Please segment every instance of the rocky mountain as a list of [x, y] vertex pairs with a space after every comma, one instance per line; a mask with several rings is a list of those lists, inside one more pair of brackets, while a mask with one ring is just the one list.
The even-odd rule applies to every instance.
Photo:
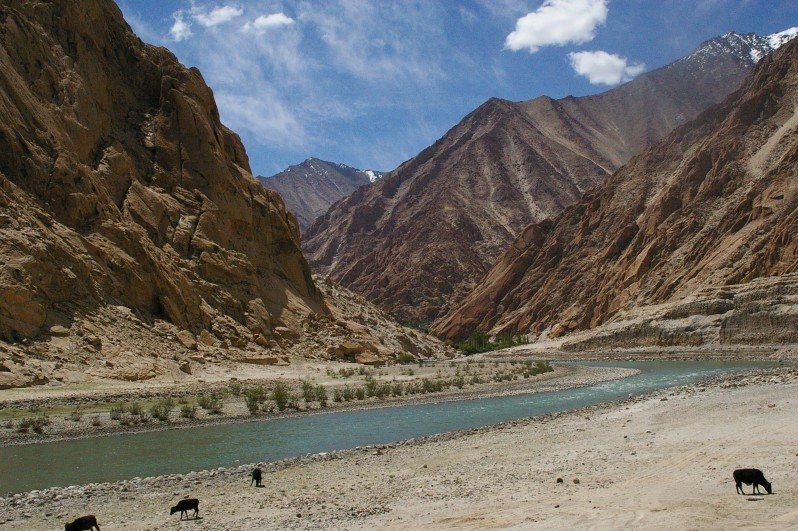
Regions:
[[529, 225], [457, 309], [437, 322], [433, 329], [448, 338], [462, 337], [474, 330], [502, 333], [527, 333], [548, 338], [600, 327], [599, 333], [578, 339], [582, 346], [673, 344], [699, 344], [707, 341], [773, 343], [798, 340], [798, 197], [798, 39], [763, 58], [739, 90], [628, 163], [601, 186], [553, 220]]
[[[327, 355], [325, 349], [353, 337], [315, 285], [299, 247], [299, 227], [277, 193], [263, 188], [251, 175], [247, 155], [237, 135], [221, 124], [213, 95], [198, 70], [183, 67], [169, 50], [144, 44], [133, 33], [115, 4], [109, 0], [27, 2], [11, 0], [0, 3], [0, 380], [25, 383], [42, 382], [68, 365], [80, 367], [74, 374], [100, 374], [133, 380], [189, 370], [193, 359], [261, 359], [276, 359], [306, 337], [320, 343], [304, 355]], [[211, 349], [203, 356], [196, 354], [200, 344]], [[387, 350], [374, 347], [374, 354], [387, 355]]]
[[370, 187], [362, 188], [335, 204], [305, 232], [303, 248], [314, 270], [327, 274], [403, 320], [428, 323], [468, 292], [527, 224], [553, 217], [575, 202], [633, 156], [735, 90], [758, 58], [772, 49], [772, 40], [731, 33], [703, 43], [694, 53], [667, 66], [642, 75], [628, 83], [598, 95], [555, 100], [546, 96], [518, 103], [493, 98], [475, 110], [432, 145]]
[[291, 166], [279, 173], [269, 177], [256, 177], [267, 188], [277, 191], [285, 202], [286, 209], [297, 217], [301, 230], [305, 230], [315, 219], [324, 214], [331, 205], [343, 197], [348, 195], [361, 186], [374, 182], [382, 177], [383, 173], [373, 170], [362, 170], [343, 164], [329, 162], [314, 158], [310, 158], [299, 164]]

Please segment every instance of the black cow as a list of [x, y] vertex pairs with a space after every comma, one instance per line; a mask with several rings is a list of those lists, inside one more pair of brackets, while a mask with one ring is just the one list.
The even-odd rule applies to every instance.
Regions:
[[766, 480], [761, 470], [757, 469], [738, 469], [733, 472], [733, 477], [736, 484], [736, 489], [739, 494], [744, 494], [742, 484], [751, 485], [753, 484], [753, 489], [752, 494], [761, 494], [759, 490], [760, 485], [764, 487], [768, 494], [772, 494], [772, 488], [771, 483]]
[[94, 515], [88, 515], [75, 519], [73, 522], [65, 524], [65, 531], [91, 531], [95, 530], [100, 531], [100, 528]]
[[180, 512], [180, 519], [182, 520], [185, 515], [187, 520], [188, 518], [187, 513], [190, 509], [194, 511], [193, 517], [196, 519], [198, 516], [199, 508], [198, 510], [199, 500], [197, 499], [183, 499], [177, 503], [177, 505], [171, 508], [170, 515]]
[[255, 468], [251, 473], [252, 480], [251, 481], [251, 485], [254, 483], [256, 487], [262, 487], [262, 470], [259, 468]]

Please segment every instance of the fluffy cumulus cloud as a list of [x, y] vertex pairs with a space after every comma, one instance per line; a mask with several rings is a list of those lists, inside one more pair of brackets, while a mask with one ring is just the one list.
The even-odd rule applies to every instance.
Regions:
[[286, 15], [282, 12], [258, 16], [253, 21], [245, 23], [244, 30], [248, 30], [263, 31], [284, 26], [288, 26], [294, 23], [294, 19]]
[[205, 27], [211, 27], [226, 23], [243, 14], [243, 9], [232, 6], [227, 5], [218, 7], [206, 12], [204, 11], [195, 10], [192, 14], [194, 19], [201, 25]]
[[182, 11], [178, 11], [173, 14], [174, 22], [169, 31], [170, 36], [175, 42], [179, 42], [189, 38], [192, 34], [190, 23], [185, 20], [184, 14]]
[[568, 54], [572, 68], [579, 74], [587, 78], [591, 84], [613, 85], [630, 80], [644, 71], [645, 65], [641, 63], [630, 64], [626, 58], [616, 54], [611, 54], [604, 51], [581, 51]]
[[508, 35], [505, 42], [505, 48], [515, 51], [526, 49], [533, 54], [542, 47], [554, 45], [561, 46], [568, 44], [581, 44], [592, 40], [595, 36], [596, 27], [605, 23], [608, 13], [607, 0], [547, 0], [535, 11], [527, 14], [517, 20], [515, 30]]

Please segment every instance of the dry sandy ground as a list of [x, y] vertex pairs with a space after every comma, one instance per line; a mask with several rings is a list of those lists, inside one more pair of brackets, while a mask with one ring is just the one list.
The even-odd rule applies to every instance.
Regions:
[[[798, 529], [798, 380], [794, 371], [780, 376], [757, 377], [755, 383], [742, 387], [700, 386], [665, 392], [626, 404], [603, 406], [552, 417], [519, 422], [466, 435], [386, 448], [383, 452], [362, 449], [266, 468], [264, 489], [249, 488], [244, 468], [117, 485], [113, 491], [101, 487], [88, 494], [59, 490], [55, 508], [48, 502], [36, 507], [23, 502], [14, 508], [0, 500], [0, 520], [5, 528], [43, 529], [56, 527], [64, 518], [95, 512], [103, 529], [132, 528], [175, 528], [177, 517], [169, 518], [167, 507], [188, 493], [201, 499], [202, 520], [181, 523], [183, 529], [318, 528], [477, 528], [481, 527], [558, 528], [726, 528], [747, 527]], [[737, 496], [730, 476], [734, 467], [761, 467], [774, 486], [773, 496]], [[18, 519], [23, 512], [31, 518]]]

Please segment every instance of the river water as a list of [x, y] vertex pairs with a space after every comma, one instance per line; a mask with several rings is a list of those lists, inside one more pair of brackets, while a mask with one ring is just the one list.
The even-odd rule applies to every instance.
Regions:
[[0, 493], [19, 492], [55, 486], [64, 486], [186, 472], [260, 461], [271, 461], [305, 454], [345, 449], [368, 444], [383, 444], [420, 436], [473, 428], [541, 414], [566, 411], [668, 387], [693, 383], [714, 375], [759, 367], [764, 364], [740, 362], [697, 361], [641, 361], [635, 362], [579, 363], [594, 365], [640, 368], [641, 373], [627, 378], [569, 390], [341, 412], [333, 412], [297, 417], [133, 434], [124, 434], [86, 439], [6, 447], [0, 447]]

